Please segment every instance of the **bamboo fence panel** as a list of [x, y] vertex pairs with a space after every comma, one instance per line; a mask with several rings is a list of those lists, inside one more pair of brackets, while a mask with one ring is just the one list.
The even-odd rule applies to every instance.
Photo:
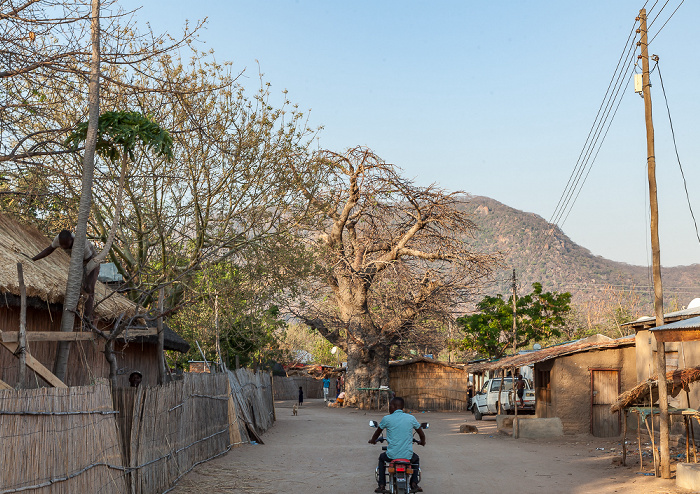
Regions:
[[229, 418], [229, 389], [226, 376], [222, 374], [187, 374], [183, 380], [170, 383], [164, 386], [139, 388], [135, 401], [134, 413], [131, 435], [131, 485], [133, 494], [147, 494], [165, 492], [196, 465], [224, 453], [230, 449]]
[[302, 387], [305, 399], [316, 399], [323, 398], [322, 384], [321, 380], [310, 377], [295, 376], [287, 377], [273, 376], [274, 400], [297, 400], [299, 387]]
[[[256, 373], [248, 369], [239, 369], [235, 371], [228, 371], [229, 381], [236, 406], [239, 413], [238, 418], [242, 421], [241, 428], [241, 436], [256, 440], [254, 434], [261, 434], [271, 427], [274, 421], [274, 404], [272, 396], [272, 380], [269, 374], [260, 372]], [[252, 438], [249, 428], [253, 430]]]
[[51, 388], [0, 391], [0, 493], [30, 492], [43, 494], [94, 493], [122, 494], [127, 491], [123, 478], [123, 465], [111, 395], [108, 385], [100, 384], [95, 386], [75, 387], [65, 389]]

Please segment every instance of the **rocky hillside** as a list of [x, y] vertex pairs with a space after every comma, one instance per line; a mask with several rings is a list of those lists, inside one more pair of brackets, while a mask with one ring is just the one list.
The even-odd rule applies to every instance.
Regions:
[[[503, 256], [503, 269], [497, 273], [495, 284], [487, 292], [492, 293], [508, 293], [511, 285], [507, 279], [515, 267], [521, 291], [529, 291], [533, 282], [540, 281], [547, 290], [568, 291], [574, 295], [574, 304], [592, 300], [611, 287], [627, 294], [632, 293], [644, 305], [651, 301], [651, 271], [645, 266], [635, 266], [610, 260], [594, 255], [588, 250], [572, 241], [557, 227], [550, 224], [540, 216], [514, 209], [490, 198], [474, 196], [469, 198], [467, 209], [471, 212], [479, 230], [470, 242], [476, 250], [491, 253], [500, 252]], [[684, 306], [693, 298], [700, 295], [700, 264], [662, 269], [665, 301], [668, 308], [675, 309]], [[651, 313], [651, 304], [646, 312]]]

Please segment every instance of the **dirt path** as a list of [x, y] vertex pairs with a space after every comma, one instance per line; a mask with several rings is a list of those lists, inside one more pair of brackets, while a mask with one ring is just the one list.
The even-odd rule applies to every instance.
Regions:
[[[613, 467], [610, 447], [620, 449], [620, 443], [586, 436], [549, 441], [519, 440], [497, 433], [494, 419], [489, 417], [478, 423], [469, 415], [450, 413], [416, 413], [417, 420], [430, 422], [426, 448], [415, 447], [420, 456], [425, 494], [442, 493], [482, 492], [531, 494], [560, 493], [574, 494], [593, 493], [676, 493], [675, 483], [636, 474], [638, 466]], [[277, 424], [263, 436], [266, 445], [248, 445], [234, 449], [226, 455], [199, 466], [183, 479], [173, 492], [178, 494], [197, 493], [303, 494], [316, 492], [371, 493], [375, 487], [374, 470], [380, 447], [367, 444], [372, 432], [367, 421], [381, 418], [381, 414], [351, 409], [325, 408], [322, 400], [309, 400], [296, 417], [291, 414], [291, 402], [277, 402]], [[479, 434], [459, 434], [458, 429], [465, 420], [479, 428]]]

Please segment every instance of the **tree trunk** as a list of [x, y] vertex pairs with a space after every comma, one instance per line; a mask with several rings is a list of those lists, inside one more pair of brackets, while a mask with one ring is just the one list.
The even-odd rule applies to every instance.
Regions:
[[389, 347], [383, 344], [377, 344], [370, 346], [359, 345], [349, 341], [347, 353], [348, 364], [345, 388], [346, 392], [346, 404], [363, 409], [371, 408], [373, 402], [376, 407], [378, 391], [366, 391], [359, 388], [376, 388], [389, 385]]
[[[97, 136], [99, 114], [100, 64], [100, 27], [99, 22], [100, 0], [92, 0], [91, 24], [92, 56], [89, 81], [89, 117], [83, 162], [82, 186], [74, 241], [72, 250], [61, 324], [61, 331], [73, 331], [77, 306], [79, 301], [84, 269], [83, 264], [83, 257], [92, 198], [91, 194], [94, 174], [94, 158]], [[70, 348], [70, 342], [59, 342], [54, 368], [54, 373], [61, 381], [65, 381]]]

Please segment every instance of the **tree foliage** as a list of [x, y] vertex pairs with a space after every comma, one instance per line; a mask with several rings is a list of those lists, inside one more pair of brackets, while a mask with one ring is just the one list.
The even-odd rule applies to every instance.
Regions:
[[486, 357], [493, 358], [500, 358], [510, 349], [518, 349], [543, 340], [561, 335], [561, 329], [565, 324], [565, 317], [570, 309], [571, 294], [567, 292], [563, 293], [544, 292], [540, 283], [534, 283], [532, 292], [516, 299], [516, 334], [513, 333], [513, 311], [512, 296], [506, 300], [502, 295], [484, 297], [476, 306], [478, 313], [458, 318], [457, 322], [466, 336], [458, 343], [462, 349], [473, 350]]

